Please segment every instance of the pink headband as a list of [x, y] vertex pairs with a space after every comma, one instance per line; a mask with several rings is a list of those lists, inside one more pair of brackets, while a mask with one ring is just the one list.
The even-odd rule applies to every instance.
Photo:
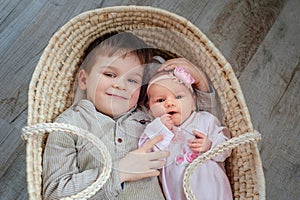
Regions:
[[154, 76], [155, 77], [151, 80], [149, 82], [148, 88], [154, 83], [161, 80], [168, 79], [172, 79], [177, 81], [178, 82], [184, 84], [193, 94], [193, 90], [192, 85], [195, 81], [194, 79], [191, 75], [185, 68], [181, 66], [177, 66], [173, 71], [169, 71], [169, 73], [167, 74], [163, 74], [156, 77]]

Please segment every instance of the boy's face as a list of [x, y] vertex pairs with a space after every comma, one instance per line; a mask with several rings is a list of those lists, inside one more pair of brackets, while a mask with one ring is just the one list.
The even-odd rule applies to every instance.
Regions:
[[143, 73], [144, 69], [139, 60], [138, 57], [132, 54], [129, 54], [125, 56], [126, 57], [117, 55], [111, 57], [100, 55], [95, 56], [94, 61], [89, 63], [92, 65], [90, 73], [88, 74], [83, 70], [80, 71], [78, 79], [79, 85], [82, 90], [86, 90], [88, 100], [92, 101], [98, 111], [111, 117], [116, 117], [128, 111], [137, 104], [142, 83]]
[[152, 84], [148, 90], [149, 102], [150, 113], [155, 117], [159, 117], [165, 114], [170, 114], [170, 117], [174, 124], [177, 126], [183, 123], [190, 115], [195, 108], [195, 104], [193, 95], [187, 87], [180, 83], [178, 83], [171, 79], [164, 79]]

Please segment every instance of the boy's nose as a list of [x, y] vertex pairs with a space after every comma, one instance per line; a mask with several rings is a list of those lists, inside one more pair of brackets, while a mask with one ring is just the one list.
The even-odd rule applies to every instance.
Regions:
[[119, 79], [115, 81], [112, 85], [113, 88], [121, 90], [125, 90], [126, 88], [125, 83], [123, 79]]

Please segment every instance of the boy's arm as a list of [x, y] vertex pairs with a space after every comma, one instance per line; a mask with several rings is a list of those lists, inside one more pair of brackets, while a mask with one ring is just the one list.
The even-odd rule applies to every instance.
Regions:
[[[77, 136], [60, 132], [50, 133], [48, 137], [43, 159], [43, 195], [45, 199], [58, 199], [79, 193], [81, 191], [91, 185], [97, 178], [102, 171], [102, 164], [98, 167], [83, 170], [79, 170], [88, 166], [78, 166], [79, 163], [89, 164], [98, 161], [90, 156], [88, 151], [77, 152], [76, 144]], [[121, 190], [121, 185], [119, 179], [118, 173], [113, 170], [110, 178], [103, 187], [96, 195], [100, 198], [112, 198], [117, 195]], [[79, 159], [78, 155], [79, 153], [81, 157]], [[81, 163], [77, 161], [81, 159]], [[87, 159], [84, 162], [83, 159]]]
[[[92, 184], [102, 172], [103, 166], [101, 161], [102, 157], [97, 157], [98, 153], [98, 152], [91, 143], [82, 143], [79, 137], [75, 135], [62, 132], [55, 132], [48, 135], [43, 158], [43, 195], [45, 199], [57, 199], [73, 195], [78, 193]], [[122, 190], [119, 178], [119, 174], [117, 170], [112, 170], [111, 176], [100, 190], [96, 194], [99, 199], [107, 198], [115, 198]], [[78, 124], [78, 117], [73, 116], [74, 112], [65, 114], [66, 120], [64, 117], [60, 117], [55, 121], [61, 123]], [[113, 162], [113, 169], [117, 169], [118, 165], [118, 162]], [[94, 156], [94, 149], [96, 152], [97, 156]]]
[[211, 87], [209, 92], [204, 92], [200, 90], [196, 89], [195, 90], [196, 100], [196, 104], [198, 111], [206, 111], [211, 113], [215, 115], [217, 114], [216, 108], [216, 104], [215, 93], [214, 89]]
[[55, 132], [48, 135], [45, 151], [43, 157], [43, 195], [45, 199], [57, 199], [68, 196], [73, 195], [79, 192], [88, 186], [92, 182], [96, 179], [96, 175], [91, 175], [98, 173], [95, 168], [93, 173], [92, 170], [86, 171], [88, 172], [79, 173], [79, 170], [77, 166], [77, 154], [75, 146], [75, 143], [73, 135], [60, 132]]

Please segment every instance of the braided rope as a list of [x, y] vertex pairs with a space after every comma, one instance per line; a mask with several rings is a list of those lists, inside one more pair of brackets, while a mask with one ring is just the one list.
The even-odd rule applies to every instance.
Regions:
[[186, 198], [190, 200], [194, 200], [196, 199], [191, 189], [190, 184], [191, 175], [192, 175], [194, 170], [199, 166], [209, 160], [215, 157], [221, 153], [225, 151], [231, 150], [241, 145], [247, 144], [248, 143], [252, 143], [256, 142], [261, 139], [261, 134], [260, 134], [255, 130], [252, 132], [248, 132], [241, 135], [237, 137], [235, 137], [225, 142], [206, 152], [201, 155], [194, 160], [193, 161], [186, 169], [183, 180], [183, 187]]
[[65, 200], [74, 199], [87, 199], [92, 196], [105, 184], [109, 177], [111, 172], [112, 166], [112, 161], [109, 152], [106, 147], [101, 140], [91, 133], [78, 127], [67, 124], [59, 123], [42, 123], [34, 125], [27, 126], [22, 129], [22, 137], [24, 140], [28, 140], [34, 136], [38, 135], [42, 136], [46, 133], [57, 132], [64, 132], [74, 134], [79, 136], [85, 139], [93, 144], [100, 152], [104, 159], [103, 169], [101, 174], [98, 177], [95, 182], [82, 191], [75, 195], [68, 197], [64, 198]]

